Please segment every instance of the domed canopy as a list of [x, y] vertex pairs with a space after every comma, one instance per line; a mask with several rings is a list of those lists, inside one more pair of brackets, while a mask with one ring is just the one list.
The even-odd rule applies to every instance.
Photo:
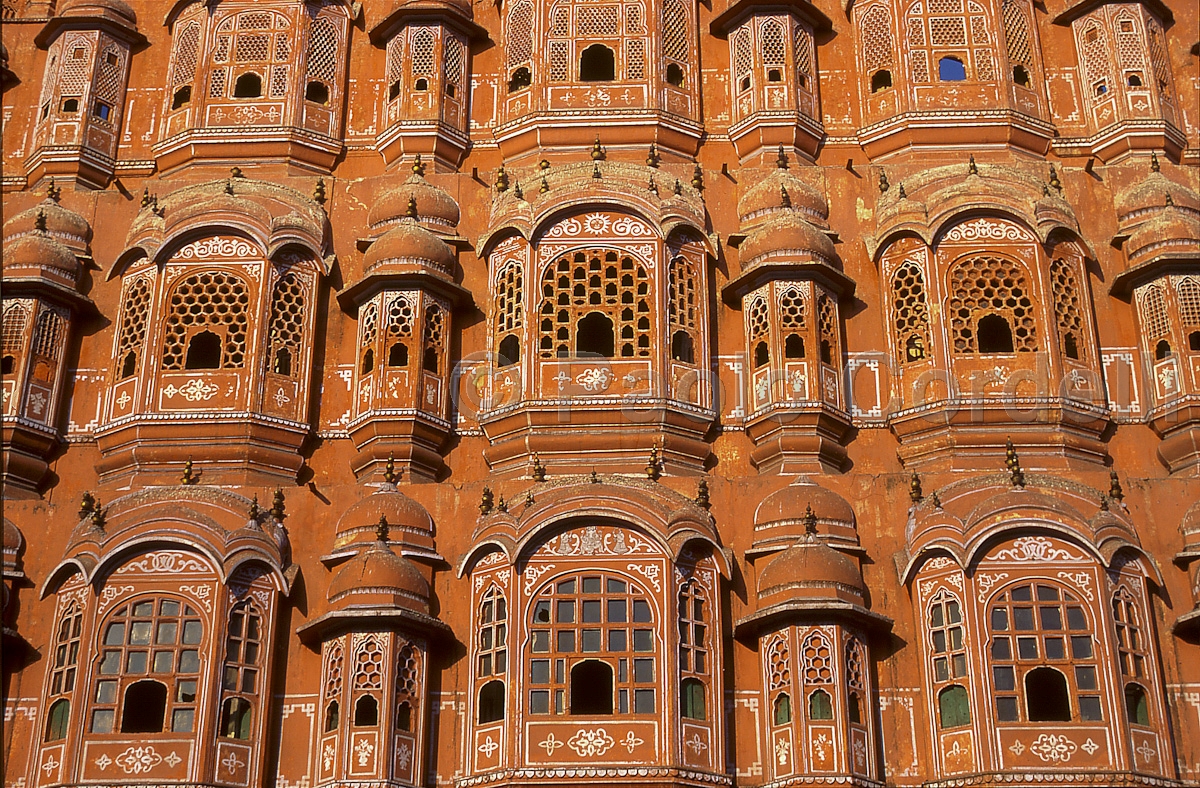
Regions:
[[743, 271], [768, 255], [786, 253], [795, 254], [798, 261], [814, 257], [826, 262], [832, 262], [838, 258], [832, 242], [826, 234], [794, 212], [778, 215], [757, 227], [742, 244], [739, 251]]
[[424, 614], [429, 614], [430, 585], [428, 581], [411, 561], [394, 553], [383, 540], [374, 542], [367, 550], [350, 560], [337, 571], [329, 588], [329, 600], [332, 608], [363, 607], [398, 607]]
[[137, 17], [131, 7], [121, 0], [65, 0], [58, 6], [58, 17], [80, 17], [87, 18], [102, 17], [122, 24], [131, 28], [136, 28]]
[[16, 279], [28, 279], [45, 278], [58, 284], [74, 287], [80, 275], [80, 266], [74, 254], [65, 246], [43, 233], [20, 236], [11, 242], [6, 240], [3, 246], [3, 270], [5, 278]]
[[85, 253], [91, 236], [91, 229], [86, 219], [73, 211], [64, 207], [53, 197], [48, 197], [37, 205], [14, 215], [5, 222], [3, 228], [3, 237], [7, 240], [42, 231], [38, 228], [44, 228], [45, 233], [78, 254]]
[[401, 186], [383, 193], [374, 204], [368, 214], [368, 225], [372, 231], [381, 231], [400, 222], [407, 217], [412, 218], [431, 229], [453, 233], [460, 219], [460, 210], [456, 201], [445, 191], [427, 182], [421, 174], [415, 173]]
[[781, 550], [804, 538], [809, 527], [816, 527], [823, 534], [841, 545], [857, 548], [858, 542], [853, 508], [842, 496], [815, 483], [806, 476], [799, 476], [789, 485], [769, 495], [761, 501], [754, 514], [754, 542], [747, 555], [752, 556]]
[[743, 227], [762, 220], [779, 212], [789, 210], [798, 212], [808, 221], [824, 226], [828, 218], [829, 210], [826, 200], [818, 190], [784, 169], [776, 169], [749, 188], [739, 200], [737, 208], [739, 217]]
[[7, 518], [3, 518], [3, 552], [6, 554], [10, 553], [15, 553], [20, 550], [24, 543], [24, 539], [22, 534], [18, 527]]
[[370, 247], [364, 257], [364, 272], [368, 274], [375, 273], [377, 268], [386, 265], [413, 263], [430, 265], [447, 273], [453, 270], [455, 259], [454, 252], [447, 244], [407, 216], [400, 224], [389, 230]]
[[1184, 538], [1185, 545], [1185, 549], [1200, 551], [1200, 500], [1197, 500], [1189, 509], [1185, 514], [1182, 520], [1180, 528]]
[[1175, 207], [1169, 207], [1156, 211], [1150, 220], [1138, 224], [1129, 237], [1125, 244], [1130, 260], [1135, 263], [1143, 262], [1143, 258], [1151, 258], [1161, 255], [1173, 257], [1184, 255], [1194, 258], [1200, 251], [1200, 214], [1186, 212]]
[[377, 540], [377, 533], [381, 518], [386, 520], [391, 541], [420, 550], [433, 552], [433, 521], [426, 509], [419, 503], [399, 491], [394, 484], [384, 484], [378, 491], [361, 499], [347, 509], [338, 522], [335, 535], [334, 548], [335, 552], [372, 543]]
[[775, 604], [798, 600], [833, 600], [862, 606], [865, 593], [865, 586], [857, 562], [851, 557], [828, 546], [811, 532], [802, 540], [771, 559], [758, 578], [757, 591], [760, 603]]
[[1187, 186], [1169, 179], [1159, 171], [1152, 171], [1148, 177], [1144, 178], [1117, 195], [1115, 205], [1119, 220], [1123, 224], [1138, 221], [1140, 213], [1165, 208], [1169, 203], [1191, 213], [1200, 213], [1200, 194]]

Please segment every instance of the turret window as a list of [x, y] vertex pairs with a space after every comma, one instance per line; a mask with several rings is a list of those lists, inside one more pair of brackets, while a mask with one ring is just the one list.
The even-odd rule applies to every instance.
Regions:
[[580, 58], [579, 77], [580, 81], [613, 81], [616, 77], [615, 55], [611, 49], [601, 44], [593, 44], [583, 51]]
[[169, 299], [170, 310], [166, 322], [163, 368], [169, 370], [187, 369], [240, 368], [244, 365], [248, 327], [249, 294], [245, 283], [233, 274], [219, 271], [192, 274], [176, 287]]
[[1036, 324], [1032, 300], [1025, 276], [1017, 264], [993, 257], [969, 258], [958, 264], [951, 273], [949, 309], [953, 344], [956, 353], [995, 353], [1032, 352], [1038, 349]]
[[233, 93], [233, 98], [261, 98], [263, 94], [262, 85], [262, 78], [259, 74], [252, 72], [247, 72], [240, 75], [236, 80]]
[[[594, 348], [603, 355], [626, 358], [650, 356], [651, 342], [650, 278], [644, 265], [614, 250], [597, 249], [577, 252], [547, 267], [542, 278], [543, 297], [540, 308], [539, 327], [539, 353], [542, 358], [570, 357], [573, 353]], [[609, 350], [608, 333], [613, 332], [612, 346]]]

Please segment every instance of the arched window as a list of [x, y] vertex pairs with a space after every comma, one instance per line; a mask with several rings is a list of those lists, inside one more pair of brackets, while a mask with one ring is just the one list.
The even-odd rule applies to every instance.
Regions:
[[680, 701], [682, 718], [700, 720], [706, 720], [705, 688], [702, 682], [694, 678], [686, 678], [681, 683], [681, 697]]
[[305, 58], [306, 75], [304, 81], [306, 85], [305, 97], [307, 101], [322, 105], [329, 105], [331, 97], [331, 86], [336, 83], [338, 73], [339, 53], [342, 49], [339, 32], [332, 19], [325, 16], [319, 16], [312, 21], [309, 33], [308, 48]]
[[1030, 22], [1025, 10], [1023, 0], [1003, 0], [1001, 7], [1001, 16], [1008, 61], [1011, 68], [1014, 83], [1025, 88], [1032, 88], [1033, 58], [1033, 44], [1030, 32]]
[[445, 324], [447, 311], [437, 303], [429, 302], [425, 309], [423, 331], [424, 335], [423, 342], [424, 349], [422, 363], [425, 371], [436, 374], [442, 369], [445, 350]]
[[943, 57], [938, 62], [938, 66], [939, 80], [944, 82], [951, 81], [962, 81], [966, 80], [966, 73], [965, 66], [960, 58], [952, 57]]
[[317, 81], [309, 81], [306, 87], [305, 94], [306, 101], [322, 105], [328, 105], [330, 97], [329, 87], [324, 83]]
[[[170, 310], [166, 322], [162, 366], [167, 370], [190, 368], [242, 368], [245, 361], [248, 326], [249, 291], [243, 280], [233, 274], [221, 271], [193, 273], [175, 287], [169, 298]], [[216, 366], [188, 367], [186, 362], [192, 356], [194, 339], [202, 334], [218, 337], [215, 349], [211, 338], [206, 337], [202, 346], [196, 348], [197, 358], [195, 363], [211, 364], [213, 352], [218, 355]], [[210, 330], [211, 325], [223, 334], [223, 338]]]
[[520, 343], [517, 335], [510, 335], [503, 338], [499, 344], [498, 353], [498, 366], [503, 367], [510, 366], [519, 362], [520, 358]]
[[880, 69], [872, 74], [871, 79], [871, 93], [877, 93], [889, 89], [893, 86], [893, 81], [891, 71], [886, 69]]
[[753, 296], [745, 306], [748, 337], [753, 358], [754, 367], [759, 368], [768, 364], [770, 360], [769, 339], [769, 309], [766, 299], [759, 296]]
[[613, 669], [607, 662], [591, 659], [587, 659], [577, 663], [571, 668], [570, 687], [570, 714], [575, 715], [611, 715], [613, 711]]
[[1134, 596], [1126, 586], [1120, 586], [1112, 596], [1112, 605], [1114, 624], [1116, 630], [1119, 660], [1122, 676], [1131, 679], [1144, 679], [1147, 675], [1147, 664], [1148, 658], [1144, 632], [1138, 606]]
[[951, 295], [949, 302], [953, 348], [958, 354], [975, 353], [1033, 352], [1038, 349], [1036, 323], [1031, 295], [1025, 275], [1017, 264], [995, 257], [980, 256], [963, 260], [952, 270], [949, 283]]
[[373, 348], [368, 348], [363, 353], [361, 365], [361, 374], [366, 375], [374, 371], [374, 352]]
[[173, 598], [138, 600], [119, 607], [101, 627], [101, 646], [89, 723], [90, 732], [104, 734], [113, 732], [119, 718], [122, 732], [192, 731], [194, 727], [203, 627], [199, 613], [189, 604]]
[[222, 679], [222, 690], [225, 697], [222, 714], [221, 736], [244, 739], [250, 738], [250, 726], [254, 702], [261, 688], [258, 681], [263, 637], [262, 616], [258, 609], [247, 600], [240, 602], [231, 610], [226, 635], [226, 651]]
[[1155, 360], [1163, 360], [1169, 357], [1172, 352], [1170, 343], [1165, 339], [1159, 341], [1155, 346]]
[[785, 357], [789, 359], [801, 359], [805, 357], [805, 350], [803, 338], [799, 335], [795, 334], [788, 334], [785, 339]]
[[55, 643], [49, 692], [50, 696], [70, 695], [74, 690], [77, 677], [77, 667], [81, 646], [82, 612], [77, 603], [70, 603], [64, 611], [59, 622]]
[[744, 28], [737, 32], [733, 39], [734, 59], [734, 66], [737, 89], [738, 94], [750, 89], [752, 84], [753, 64], [753, 49], [749, 31]]
[[866, 687], [865, 647], [857, 637], [849, 637], [845, 646], [845, 659], [848, 721], [855, 724], [864, 724], [863, 709], [865, 703]]
[[[288, 271], [280, 274], [273, 288], [268, 336], [270, 358], [274, 360], [272, 371], [279, 375], [293, 376], [300, 371], [298, 362], [304, 346], [304, 335], [305, 317], [308, 306], [308, 279], [298, 271]], [[286, 364], [279, 364], [280, 358], [286, 358]]]
[[786, 693], [780, 693], [775, 699], [773, 706], [773, 720], [775, 725], [781, 725], [789, 723], [792, 719], [790, 696]]
[[372, 727], [378, 725], [378, 702], [376, 698], [370, 695], [362, 695], [356, 700], [354, 708], [353, 725], [356, 727]]
[[223, 702], [220, 726], [220, 733], [221, 737], [244, 740], [250, 738], [251, 730], [252, 706], [247, 699], [236, 697], [230, 697]]
[[977, 325], [978, 350], [982, 354], [991, 354], [995, 353], [1004, 354], [1014, 352], [1012, 330], [1007, 320], [999, 315], [989, 314], [980, 318]]
[[504, 683], [498, 680], [494, 680], [485, 684], [479, 692], [478, 709], [478, 723], [483, 724], [503, 720], [505, 716], [505, 690]]
[[531, 72], [533, 43], [532, 39], [533, 13], [532, 3], [524, 0], [515, 4], [509, 12], [505, 26], [506, 58], [509, 91], [514, 92], [529, 86], [532, 82]]
[[615, 55], [611, 49], [601, 44], [594, 44], [584, 49], [580, 57], [579, 76], [580, 81], [611, 81], [615, 79]]
[[784, 356], [788, 359], [800, 359], [805, 357], [806, 353], [804, 336], [807, 328], [807, 310], [806, 295], [800, 289], [793, 287], [782, 292], [779, 297], [780, 326], [784, 336]]
[[892, 322], [896, 347], [903, 349], [902, 363], [910, 363], [923, 360], [929, 347], [929, 321], [924, 271], [918, 262], [909, 260], [900, 265], [892, 275], [891, 286]]
[[1128, 721], [1132, 724], [1146, 726], [1150, 725], [1149, 705], [1145, 689], [1140, 685], [1132, 682], [1125, 685], [1124, 692], [1125, 705]]
[[171, 84], [174, 89], [171, 110], [179, 109], [190, 103], [192, 96], [192, 83], [194, 82], [197, 68], [200, 34], [200, 25], [194, 21], [189, 21], [180, 26], [175, 32], [171, 68]]
[[765, 342], [761, 341], [755, 345], [754, 354], [754, 366], [757, 368], [767, 365], [770, 361], [769, 345]]
[[340, 720], [340, 710], [338, 700], [332, 700], [327, 703], [325, 710], [323, 731], [327, 733], [337, 730]]
[[766, 649], [767, 688], [772, 710], [772, 718], [775, 725], [789, 724], [792, 717], [790, 689], [792, 680], [789, 641], [785, 635], [777, 635]]
[[531, 611], [529, 658], [527, 662], [529, 685], [529, 711], [534, 714], [562, 714], [574, 707], [573, 684], [568, 686], [566, 677], [576, 678], [575, 667], [583, 662], [600, 660], [615, 676], [615, 714], [651, 714], [655, 712], [658, 663], [653, 609], [646, 593], [640, 586], [621, 577], [604, 573], [583, 573], [562, 578], [543, 587], [536, 596]]
[[934, 599], [928, 611], [929, 636], [933, 654], [932, 666], [935, 682], [941, 682], [967, 676], [967, 666], [961, 606], [957, 599], [944, 592], [940, 592]]
[[940, 691], [938, 695], [938, 715], [940, 727], [944, 729], [952, 728], [970, 724], [970, 708], [968, 696], [966, 689], [960, 685], [952, 685]]
[[413, 643], [406, 643], [397, 652], [395, 698], [396, 702], [396, 725], [398, 730], [407, 731], [414, 731], [414, 709], [419, 709], [421, 702], [420, 669], [419, 661], [422, 654]]
[[0, 342], [7, 369], [3, 374], [12, 375], [16, 367], [16, 359], [22, 352], [28, 330], [28, 325], [31, 311], [28, 302], [6, 299], [3, 308], [2, 329], [0, 329]]
[[676, 254], [671, 257], [668, 268], [667, 297], [667, 320], [671, 335], [671, 356], [673, 360], [685, 363], [694, 363], [700, 317], [697, 289], [700, 281], [696, 267], [688, 258], [681, 254]]
[[680, 685], [680, 700], [683, 717], [701, 720], [706, 718], [706, 708], [705, 697], [707, 688], [705, 682], [710, 672], [709, 628], [706, 596], [700, 584], [694, 577], [682, 584], [678, 595], [679, 667], [682, 678]]
[[508, 84], [508, 89], [510, 93], [515, 92], [528, 87], [532, 84], [532, 76], [529, 68], [525, 66], [520, 66], [512, 71]]
[[833, 714], [831, 698], [828, 692], [819, 689], [812, 692], [809, 696], [809, 719], [814, 720], [833, 720]]
[[690, 15], [685, 5], [679, 0], [664, 0], [662, 8], [662, 37], [663, 54], [666, 64], [666, 80], [668, 84], [680, 88], [685, 87], [685, 74], [689, 66], [689, 57]]
[[590, 249], [574, 252], [547, 266], [542, 275], [542, 298], [539, 310], [539, 355], [543, 358], [570, 357], [578, 346], [577, 335], [582, 329], [584, 319], [591, 314], [604, 315], [611, 321], [615, 331], [614, 354], [626, 358], [650, 356], [652, 325], [651, 319], [653, 298], [650, 279], [646, 266], [627, 255], [608, 249]]
[[220, 368], [221, 356], [221, 340], [219, 336], [211, 331], [206, 330], [195, 334], [188, 340], [187, 351], [184, 365], [184, 369], [215, 369]]
[[614, 357], [615, 343], [612, 320], [603, 313], [590, 313], [579, 319], [576, 335], [575, 355], [580, 356], [587, 354], [593, 354], [609, 358]]
[[1080, 287], [1075, 265], [1062, 258], [1055, 258], [1050, 265], [1050, 276], [1054, 302], [1054, 308], [1057, 327], [1063, 352], [1068, 359], [1081, 360], [1081, 342], [1083, 338], [1083, 319]]
[[[990, 651], [991, 677], [996, 698], [996, 713], [999, 722], [1020, 722], [1022, 708], [1029, 722], [1067, 720], [1098, 721], [1102, 719], [1100, 695], [1092, 632], [1085, 604], [1072, 592], [1048, 581], [1014, 586], [999, 594], [990, 603], [988, 617], [992, 645]], [[1077, 712], [1073, 714], [1070, 699], [1076, 698]]]
[[249, 71], [238, 76], [234, 86], [233, 98], [261, 98], [263, 94], [262, 78], [259, 74]]
[[891, 88], [893, 84], [892, 73], [895, 62], [895, 47], [889, 10], [884, 4], [878, 3], [865, 8], [861, 13], [858, 25], [860, 51], [865, 74], [870, 75], [870, 87], [873, 94]]
[[51, 704], [47, 720], [47, 724], [44, 739], [47, 742], [59, 741], [66, 737], [70, 714], [70, 702], [63, 697]]
[[993, 30], [993, 21], [983, 6], [970, 0], [944, 0], [934, 3], [911, 3], [905, 20], [910, 79], [917, 83], [931, 83], [931, 67], [937, 63], [937, 78], [941, 81], [993, 81], [997, 78], [994, 51], [996, 39]]
[[341, 719], [340, 697], [343, 689], [344, 651], [341, 641], [335, 641], [332, 645], [328, 646], [325, 655], [323, 694], [325, 701], [323, 724], [323, 731], [327, 733], [337, 730]]

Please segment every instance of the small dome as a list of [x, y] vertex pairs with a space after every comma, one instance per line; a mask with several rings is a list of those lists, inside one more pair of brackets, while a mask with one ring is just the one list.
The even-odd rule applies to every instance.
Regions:
[[18, 527], [7, 518], [3, 518], [3, 552], [8, 553], [14, 553], [20, 550], [24, 543], [24, 539], [22, 534]]
[[1151, 172], [1149, 176], [1139, 181], [1119, 194], [1114, 202], [1119, 220], [1123, 223], [1136, 219], [1144, 212], [1161, 209], [1172, 203], [1176, 206], [1192, 213], [1200, 213], [1200, 194], [1187, 186], [1171, 180], [1160, 172]]
[[398, 225], [389, 230], [370, 247], [364, 257], [364, 265], [365, 273], [371, 273], [379, 266], [390, 263], [405, 263], [409, 262], [426, 263], [447, 272], [453, 271], [455, 256], [453, 251], [447, 244], [411, 219], [406, 218]]
[[796, 214], [782, 214], [758, 226], [742, 244], [739, 250], [743, 271], [768, 254], [792, 252], [818, 258], [824, 261], [831, 262], [838, 258], [833, 243], [825, 233]]
[[855, 520], [853, 508], [842, 496], [814, 483], [806, 477], [800, 476], [791, 484], [767, 496], [757, 507], [754, 518], [755, 528], [789, 525], [802, 526], [810, 508], [817, 523], [828, 523], [853, 527]]
[[74, 253], [64, 245], [43, 233], [19, 236], [16, 240], [3, 244], [3, 274], [8, 277], [36, 277], [45, 272], [74, 286], [80, 274], [80, 266]]
[[337, 571], [330, 585], [328, 593], [330, 604], [337, 607], [376, 606], [394, 606], [429, 614], [430, 584], [413, 563], [406, 558], [396, 555], [383, 541], [376, 541], [371, 547], [349, 561]]
[[1193, 549], [1200, 549], [1200, 500], [1197, 500], [1189, 509], [1185, 514], [1182, 520], [1180, 528], [1183, 535], [1186, 548]]
[[335, 533], [334, 550], [339, 551], [356, 544], [360, 545], [375, 542], [380, 519], [386, 518], [391, 540], [431, 549], [433, 542], [433, 521], [426, 509], [419, 503], [397, 490], [394, 485], [385, 484], [378, 491], [361, 499], [347, 509], [338, 522]]
[[427, 182], [421, 174], [414, 174], [401, 186], [383, 193], [374, 204], [368, 214], [368, 225], [372, 231], [381, 231], [402, 221], [409, 214], [410, 200], [415, 204], [418, 222], [436, 229], [452, 233], [460, 220], [460, 210], [456, 201], [445, 191]]
[[861, 605], [865, 594], [865, 587], [858, 564], [853, 558], [830, 547], [812, 533], [799, 542], [771, 559], [758, 578], [757, 590], [759, 601], [773, 604], [797, 598], [822, 599], [836, 599]]
[[1156, 212], [1150, 220], [1139, 224], [1132, 232], [1125, 245], [1129, 259], [1139, 263], [1143, 257], [1153, 254], [1175, 255], [1185, 253], [1194, 258], [1200, 248], [1200, 215], [1187, 213], [1176, 208], [1166, 208]]
[[65, 0], [59, 5], [57, 16], [62, 17], [78, 17], [89, 18], [98, 17], [107, 18], [135, 29], [137, 21], [136, 15], [130, 6], [120, 0]]
[[6, 240], [38, 232], [38, 224], [44, 220], [45, 233], [77, 253], [85, 253], [91, 234], [90, 224], [82, 216], [62, 206], [54, 199], [48, 197], [37, 205], [14, 215], [5, 222], [3, 228], [3, 236]]
[[826, 223], [829, 213], [828, 205], [822, 194], [815, 188], [783, 169], [776, 169], [749, 188], [739, 200], [737, 208], [740, 221], [744, 227], [782, 211], [797, 211], [807, 220], [822, 225]]

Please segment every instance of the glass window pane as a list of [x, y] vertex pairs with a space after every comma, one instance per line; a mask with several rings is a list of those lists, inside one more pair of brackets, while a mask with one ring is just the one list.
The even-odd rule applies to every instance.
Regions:
[[480, 647], [484, 649], [491, 649], [493, 645], [492, 642], [492, 629], [490, 628], [484, 628], [480, 633]]
[[1059, 598], [1059, 593], [1057, 589], [1051, 586], [1039, 585], [1037, 588], [1037, 597], [1039, 601], [1057, 601]]
[[597, 594], [601, 592], [601, 579], [598, 577], [586, 577], [582, 579], [582, 592], [586, 594]]
[[611, 623], [625, 623], [627, 620], [627, 607], [626, 600], [622, 599], [611, 599], [607, 601], [608, 615], [608, 621]]
[[1065, 658], [1065, 647], [1063, 637], [1046, 636], [1044, 640], [1045, 655], [1047, 659], [1058, 660]]
[[1096, 669], [1091, 666], [1076, 666], [1075, 669], [1076, 682], [1079, 690], [1093, 690], [1097, 688]]
[[180, 652], [179, 665], [178, 672], [185, 673], [196, 673], [199, 669], [199, 660], [198, 651], [189, 649]]
[[178, 622], [159, 622], [156, 635], [156, 643], [162, 645], [171, 645], [175, 643], [178, 631]]
[[1015, 677], [1013, 668], [1010, 666], [994, 666], [993, 671], [995, 689], [999, 691], [1011, 691], [1015, 690]]
[[946, 603], [947, 619], [948, 622], [954, 624], [961, 622], [961, 615], [959, 603], [955, 601], [950, 601]]
[[535, 630], [532, 634], [532, 651], [536, 653], [542, 653], [549, 652], [550, 648], [550, 642], [549, 631], [545, 630]]
[[530, 678], [533, 683], [546, 684], [550, 682], [550, 661], [545, 659], [536, 659], [530, 661]]
[[96, 703], [114, 703], [116, 699], [117, 681], [106, 680], [98, 682], [97, 686], [96, 699]]
[[626, 586], [625, 582], [617, 579], [609, 578], [606, 584], [606, 589], [608, 593], [613, 594], [618, 593], [622, 594], [626, 592]]
[[491, 623], [493, 619], [493, 605], [491, 601], [485, 601], [482, 606], [481, 611], [481, 617], [482, 623]]
[[1032, 598], [1032, 594], [1031, 587], [1026, 586], [1016, 588], [1012, 589], [1011, 594], [1012, 601], [1030, 601]]
[[168, 673], [172, 672], [174, 664], [174, 653], [171, 651], [158, 651], [154, 653], [153, 668], [153, 672], [158, 673]]
[[587, 623], [600, 623], [602, 620], [602, 604], [601, 600], [585, 600], [582, 604], [582, 622]]
[[991, 626], [994, 631], [1005, 631], [1008, 627], [1008, 618], [1007, 609], [1003, 608], [994, 608], [991, 612]]
[[633, 660], [634, 674], [633, 681], [639, 683], [649, 683], [654, 681], [654, 660], [646, 658], [639, 658]]
[[628, 695], [628, 690], [622, 688], [618, 693], [618, 713], [622, 714], [626, 714], [629, 712]]
[[179, 616], [180, 605], [177, 601], [169, 600], [163, 600], [160, 607], [160, 611], [163, 616]]
[[250, 640], [257, 641], [260, 637], [259, 628], [260, 618], [256, 615], [252, 615], [248, 617], [247, 626], [246, 638]]
[[1085, 721], [1099, 721], [1103, 719], [1102, 717], [1100, 699], [1098, 696], [1082, 696], [1079, 698], [1080, 714], [1081, 718]]
[[654, 689], [636, 689], [634, 692], [634, 713], [643, 714], [649, 714], [654, 713]]
[[245, 669], [242, 674], [241, 685], [240, 691], [244, 693], [253, 693], [255, 689], [257, 670], [251, 669]]
[[1021, 637], [1017, 639], [1019, 659], [1036, 659], [1038, 655], [1037, 639], [1032, 637]]
[[176, 698], [176, 702], [189, 703], [194, 702], [196, 697], [196, 680], [182, 680], [178, 682]]
[[557, 651], [561, 653], [568, 653], [575, 651], [575, 632], [572, 630], [561, 630], [557, 632]]
[[598, 629], [584, 629], [581, 634], [581, 644], [583, 652], [600, 652], [602, 649], [602, 630]]
[[704, 651], [694, 651], [695, 661], [695, 671], [702, 674], [706, 672], [705, 658], [706, 656]]
[[557, 583], [557, 592], [560, 594], [575, 594], [575, 582], [573, 579]]
[[138, 603], [133, 606], [132, 613], [133, 616], [144, 617], [149, 617], [153, 615], [153, 602], [148, 601]]
[[1050, 630], [1057, 630], [1062, 629], [1062, 620], [1061, 609], [1057, 606], [1044, 606], [1039, 609], [1043, 629]]
[[152, 622], [146, 621], [138, 621], [131, 624], [129, 642], [132, 645], [147, 645], [150, 643], [152, 628]]
[[495, 669], [497, 673], [503, 673], [506, 669], [506, 650], [500, 650], [495, 653]]
[[530, 712], [536, 714], [544, 714], [549, 713], [549, 702], [550, 694], [548, 690], [535, 690], [530, 692]]
[[998, 720], [1007, 722], [1018, 721], [1018, 705], [1016, 697], [997, 697], [996, 702]]
[[177, 732], [191, 732], [193, 728], [194, 718], [194, 709], [178, 709], [174, 710], [172, 715], [171, 730]]
[[491, 654], [481, 654], [479, 661], [479, 674], [483, 676], [492, 675], [492, 658]]
[[192, 645], [196, 645], [201, 642], [202, 634], [202, 629], [201, 622], [193, 620], [185, 621], [182, 642], [183, 644]]
[[226, 666], [223, 675], [223, 688], [229, 690], [236, 690], [238, 686], [239, 673], [237, 668], [233, 666]]
[[1084, 635], [1080, 636], [1071, 636], [1072, 657], [1076, 659], [1090, 659], [1092, 656], [1092, 641], [1090, 636]]
[[118, 646], [124, 644], [125, 632], [125, 624], [121, 622], [110, 624], [105, 634], [104, 644]]
[[114, 710], [110, 709], [97, 709], [92, 713], [91, 731], [94, 733], [112, 733], [114, 718]]
[[534, 622], [539, 623], [550, 623], [550, 604], [549, 600], [539, 600], [535, 606], [534, 617]]
[[647, 623], [652, 621], [650, 607], [647, 601], [639, 599], [633, 600], [633, 621], [636, 623]]
[[946, 635], [944, 630], [939, 630], [932, 633], [933, 646], [936, 653], [942, 653], [946, 651]]
[[609, 651], [616, 652], [627, 651], [627, 631], [622, 629], [609, 630], [608, 636], [609, 642]]
[[944, 614], [941, 606], [937, 605], [930, 610], [930, 621], [932, 627], [940, 627], [944, 625]]
[[120, 651], [105, 651], [99, 667], [99, 672], [104, 675], [114, 675], [120, 672]]
[[653, 634], [651, 630], [634, 630], [633, 641], [634, 639], [634, 652], [648, 652], [653, 651]]
[[1035, 627], [1033, 612], [1032, 608], [1024, 607], [1018, 607], [1013, 609], [1013, 620], [1014, 628], [1018, 630], [1033, 630]]
[[946, 681], [949, 677], [949, 673], [948, 660], [944, 657], [939, 657], [934, 660], [934, 669], [936, 681]]
[[955, 677], [964, 677], [967, 673], [966, 659], [965, 654], [954, 654], [952, 660]]
[[995, 659], [1006, 660], [1011, 659], [1011, 640], [1007, 637], [998, 637], [993, 641], [992, 648], [992, 657]]
[[953, 650], [959, 650], [963, 648], [963, 631], [961, 627], [953, 627], [948, 630], [950, 637], [950, 648]]
[[1087, 629], [1087, 625], [1086, 618], [1081, 607], [1067, 607], [1067, 620], [1069, 629], [1074, 630], [1083, 630]]
[[146, 652], [136, 651], [128, 653], [127, 658], [126, 669], [128, 673], [139, 674], [147, 672], [148, 663], [148, 655]]
[[575, 606], [573, 600], [561, 600], [557, 601], [556, 616], [557, 623], [574, 623], [575, 619]]

